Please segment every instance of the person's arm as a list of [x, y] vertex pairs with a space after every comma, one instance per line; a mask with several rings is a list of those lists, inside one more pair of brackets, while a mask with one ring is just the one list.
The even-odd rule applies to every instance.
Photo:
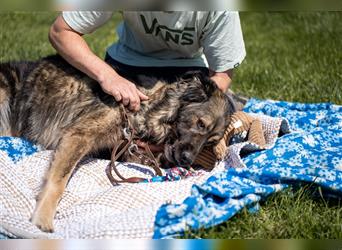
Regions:
[[134, 84], [126, 79], [120, 76], [114, 69], [93, 53], [82, 36], [82, 33], [77, 32], [68, 25], [60, 14], [50, 28], [49, 37], [50, 42], [60, 55], [72, 65], [98, 82], [104, 91], [114, 97], [116, 101], [121, 102], [125, 105], [128, 105], [131, 110], [137, 111], [140, 106], [140, 100], [146, 100], [149, 98], [138, 90]]
[[223, 91], [225, 93], [227, 92], [232, 82], [233, 70], [234, 69], [232, 69], [222, 72], [218, 72], [210, 71], [210, 78], [215, 82], [219, 89]]
[[211, 78], [223, 92], [226, 92], [232, 83], [233, 69], [240, 65], [246, 54], [241, 28], [239, 16], [237, 12], [219, 11], [215, 11], [209, 13], [204, 27], [202, 31], [201, 45], [203, 46], [204, 52], [209, 65], [210, 73]]

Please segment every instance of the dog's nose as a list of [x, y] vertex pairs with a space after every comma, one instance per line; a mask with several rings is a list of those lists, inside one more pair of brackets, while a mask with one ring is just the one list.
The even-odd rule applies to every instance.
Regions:
[[188, 165], [192, 163], [191, 153], [187, 151], [183, 151], [185, 152], [182, 152], [181, 157], [181, 164], [184, 165]]

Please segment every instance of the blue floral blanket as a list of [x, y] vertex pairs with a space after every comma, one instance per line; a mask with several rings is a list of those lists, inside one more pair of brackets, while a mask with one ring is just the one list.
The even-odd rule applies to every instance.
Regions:
[[[217, 172], [204, 182], [193, 185], [189, 196], [181, 203], [163, 205], [158, 209], [155, 217], [153, 238], [168, 238], [181, 234], [188, 229], [196, 229], [216, 225], [227, 220], [245, 207], [253, 211], [258, 209], [258, 202], [262, 199], [295, 183], [315, 183], [335, 195], [342, 196], [342, 106], [327, 103], [311, 104], [305, 104], [266, 100], [250, 99], [245, 108], [246, 112], [284, 118], [289, 122], [291, 132], [280, 137], [268, 149], [251, 153], [242, 158], [241, 168], [232, 168], [230, 161], [224, 161], [226, 170]], [[0, 137], [0, 151], [5, 151], [10, 158], [15, 162], [38, 151], [39, 147], [19, 138]]]
[[253, 153], [244, 158], [243, 161], [246, 167], [240, 168], [230, 168], [211, 177], [204, 183], [200, 185], [193, 185], [191, 195], [180, 204], [163, 205], [158, 211], [156, 216], [154, 238], [160, 238], [171, 237], [177, 234], [181, 234], [189, 228], [193, 229], [206, 228], [226, 221], [246, 206], [252, 210], [258, 209], [258, 202], [269, 195], [285, 188], [294, 183], [315, 183], [341, 197], [342, 193], [342, 106], [335, 105], [328, 103], [311, 104], [293, 103], [278, 101], [250, 99], [243, 111], [248, 112], [286, 118], [290, 124], [292, 132], [279, 138], [273, 148]]

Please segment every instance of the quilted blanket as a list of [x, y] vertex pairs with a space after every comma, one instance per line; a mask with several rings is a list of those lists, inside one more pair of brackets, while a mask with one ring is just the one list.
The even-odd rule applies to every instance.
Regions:
[[268, 149], [260, 151], [257, 146], [247, 142], [238, 143], [229, 147], [226, 160], [217, 164], [212, 172], [200, 171], [193, 174], [184, 169], [172, 169], [164, 172], [163, 178], [152, 177], [153, 172], [146, 166], [123, 163], [119, 165], [119, 171], [126, 176], [138, 176], [149, 178], [150, 182], [135, 184], [124, 184], [113, 187], [104, 172], [109, 161], [97, 159], [84, 159], [74, 172], [58, 207], [54, 222], [55, 226], [55, 233], [43, 233], [28, 220], [35, 206], [35, 198], [40, 188], [43, 176], [49, 165], [53, 153], [20, 138], [2, 137], [0, 142], [0, 232], [5, 236], [13, 238], [166, 238], [181, 234], [189, 228], [209, 227], [227, 220], [243, 208], [257, 209], [259, 200], [296, 182], [314, 182], [338, 195], [342, 195], [342, 107], [330, 104], [304, 104], [252, 99], [247, 104], [245, 111], [257, 115], [262, 121]]

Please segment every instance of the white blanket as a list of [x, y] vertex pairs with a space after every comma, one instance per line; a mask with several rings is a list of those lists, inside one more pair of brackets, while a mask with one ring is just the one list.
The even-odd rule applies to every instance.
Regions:
[[[90, 238], [94, 239], [105, 238], [152, 238], [154, 218], [157, 210], [161, 205], [168, 202], [181, 203], [190, 193], [191, 186], [195, 183], [202, 183], [211, 173], [172, 182], [164, 182], [129, 184], [123, 184], [113, 187], [105, 173], [105, 169], [109, 161], [104, 160], [90, 159], [81, 163], [79, 168], [75, 171], [67, 186], [62, 199], [59, 203], [54, 221], [55, 233], [43, 233], [33, 224], [29, 220], [36, 203], [35, 199], [41, 186], [44, 174], [48, 167], [53, 151], [42, 151], [25, 158], [17, 163], [13, 163], [4, 152], [0, 151], [0, 222], [0, 232], [12, 237], [29, 238], [57, 238], [61, 239], [74, 238]], [[150, 178], [152, 173], [147, 166], [144, 171], [135, 170], [135, 166], [130, 166], [119, 165], [118, 170], [125, 176], [139, 176]], [[144, 169], [142, 165], [140, 170]]]

